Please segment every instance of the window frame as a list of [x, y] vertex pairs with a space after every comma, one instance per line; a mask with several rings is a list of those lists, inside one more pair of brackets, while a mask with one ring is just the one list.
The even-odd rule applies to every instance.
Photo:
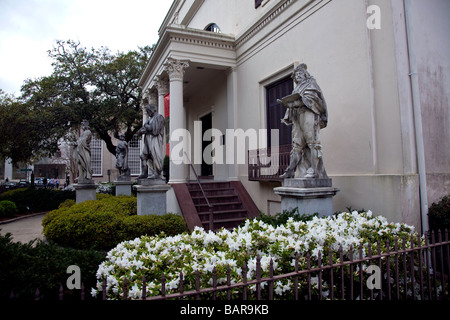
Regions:
[[94, 136], [93, 136], [91, 140], [90, 149], [91, 147], [91, 162], [92, 176], [95, 177], [102, 177], [103, 175], [103, 140], [99, 139]]
[[[290, 75], [288, 75], [266, 85], [265, 88], [265, 104], [267, 136], [267, 146], [272, 147], [271, 134], [271, 129], [280, 129], [279, 146], [292, 144], [292, 136], [291, 134], [292, 128], [281, 124], [281, 120], [285, 113], [286, 107], [274, 102], [275, 101], [291, 94], [294, 87], [293, 81]], [[277, 91], [274, 98], [272, 96], [271, 90]], [[274, 106], [277, 110], [273, 111]], [[274, 114], [274, 116], [270, 115]]]
[[140, 158], [142, 142], [142, 138], [136, 136], [135, 135], [129, 143], [128, 153], [128, 165], [130, 169], [130, 175], [133, 176], [139, 176], [141, 173], [141, 160]]

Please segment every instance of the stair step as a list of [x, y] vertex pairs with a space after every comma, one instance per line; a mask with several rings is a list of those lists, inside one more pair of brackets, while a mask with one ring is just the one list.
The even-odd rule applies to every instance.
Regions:
[[[213, 205], [213, 210], [216, 211], [232, 210], [239, 209], [243, 209], [243, 207], [242, 202], [237, 201], [235, 202], [231, 202], [211, 203], [212, 207]], [[199, 212], [209, 211], [209, 207], [206, 203], [202, 203], [200, 204], [195, 204], [195, 206]]]
[[[230, 186], [232, 185], [228, 182], [202, 182], [201, 185], [204, 191], [205, 190], [221, 188], [229, 188], [234, 189]], [[200, 190], [200, 185], [199, 187], [198, 183], [190, 183], [192, 184], [188, 184], [188, 189], [189, 191], [193, 191]]]
[[[246, 210], [241, 209], [239, 210], [215, 211], [213, 213], [213, 218], [215, 223], [217, 223], [222, 220], [227, 219], [243, 219], [247, 218], [247, 214], [248, 215]], [[198, 212], [199, 217], [202, 222], [209, 221], [209, 214], [211, 214], [207, 211], [205, 212]]]
[[[239, 201], [234, 201], [232, 202], [224, 202], [212, 203], [213, 206], [217, 206], [232, 205], [240, 205], [243, 203]], [[203, 204], [196, 204], [196, 207], [207, 207], [209, 206], [205, 203], [201, 203]]]
[[[233, 209], [231, 210], [214, 210], [213, 212], [215, 216], [223, 214], [238, 213], [246, 213], [248, 212], [244, 209]], [[207, 212], [199, 212], [199, 215], [208, 215], [209, 213], [209, 211], [205, 211]]]
[[192, 181], [186, 184], [187, 190], [191, 198], [197, 214], [203, 227], [207, 230], [209, 229], [209, 217], [210, 213], [207, 203], [213, 206], [214, 229], [219, 229], [222, 227], [230, 229], [238, 226], [249, 216], [249, 212], [241, 198], [239, 186], [232, 182], [220, 182], [211, 180], [213, 181], [201, 181], [200, 184], [196, 181]]
[[[236, 194], [233, 188], [218, 188], [216, 189], [205, 189], [204, 192], [206, 196], [224, 195], [233, 194], [233, 195]], [[203, 192], [200, 190], [191, 190], [190, 193], [193, 197], [198, 197], [202, 196], [203, 198]]]
[[[229, 218], [213, 220], [215, 224], [228, 222], [241, 222], [246, 220], [248, 218], [244, 217], [238, 217], [234, 218]], [[202, 221], [203, 224], [210, 222], [208, 221]]]
[[[214, 201], [214, 203], [218, 203], [218, 201], [222, 202], [226, 201], [228, 202], [239, 201], [239, 199], [237, 195], [232, 195], [229, 194], [225, 195], [219, 195], [207, 196], [208, 201], [212, 204]], [[206, 203], [205, 197], [201, 196], [193, 196], [192, 198], [194, 202], [194, 203], [199, 202]]]
[[[238, 226], [243, 223], [246, 219], [246, 217], [242, 217], [240, 218], [220, 219], [214, 221], [214, 227], [215, 229], [219, 229], [223, 227], [226, 228], [230, 229]], [[206, 230], [209, 230], [209, 221], [202, 221], [203, 228]]]

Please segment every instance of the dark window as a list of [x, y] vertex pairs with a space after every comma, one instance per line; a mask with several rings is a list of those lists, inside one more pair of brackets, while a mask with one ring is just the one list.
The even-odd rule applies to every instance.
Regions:
[[255, 0], [255, 8], [258, 8], [260, 5], [261, 7], [261, 5], [263, 1], [264, 0]]
[[209, 24], [205, 29], [207, 31], [219, 33], [221, 33], [221, 30], [217, 24], [213, 23]]
[[291, 94], [293, 90], [293, 81], [291, 77], [288, 77], [266, 87], [266, 96], [267, 116], [268, 142], [268, 146], [271, 147], [272, 146], [271, 135], [271, 129], [279, 129], [279, 146], [286, 145], [290, 145], [292, 142], [291, 132], [291, 128], [281, 123], [281, 119], [285, 116], [286, 108], [277, 102], [277, 99], [280, 99]]

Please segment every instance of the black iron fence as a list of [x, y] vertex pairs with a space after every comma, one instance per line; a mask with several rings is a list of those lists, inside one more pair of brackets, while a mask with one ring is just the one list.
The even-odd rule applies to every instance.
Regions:
[[[189, 286], [185, 281], [185, 275], [181, 273], [177, 292], [166, 292], [166, 280], [164, 274], [161, 279], [162, 289], [159, 296], [147, 296], [147, 283], [145, 277], [142, 281], [142, 300], [275, 300], [413, 300], [450, 300], [450, 244], [448, 231], [436, 234], [432, 233], [423, 237], [419, 236], [408, 239], [396, 239], [393, 244], [388, 241], [384, 243], [376, 242], [364, 247], [352, 248], [346, 253], [341, 248], [337, 254], [330, 251], [313, 257], [308, 254], [304, 256], [296, 256], [292, 272], [277, 275], [271, 260], [268, 273], [262, 271], [261, 258], [257, 258], [255, 279], [247, 279], [248, 267], [244, 264], [242, 268], [243, 281], [232, 284], [229, 267], [225, 281], [219, 279], [215, 268], [212, 274], [212, 285], [206, 287], [201, 285], [199, 271], [193, 276], [189, 274]], [[107, 300], [107, 284], [104, 280], [102, 294], [96, 299]], [[123, 284], [123, 300], [127, 300], [129, 283], [125, 280]], [[61, 284], [57, 299], [62, 300], [66, 299], [65, 290]], [[82, 300], [90, 296], [86, 294], [83, 285], [77, 296]], [[306, 268], [299, 269], [299, 260], [306, 261]], [[283, 291], [280, 287], [280, 283], [288, 284], [289, 290]], [[35, 299], [40, 300], [39, 289], [36, 289]], [[14, 299], [13, 291], [10, 298]]]

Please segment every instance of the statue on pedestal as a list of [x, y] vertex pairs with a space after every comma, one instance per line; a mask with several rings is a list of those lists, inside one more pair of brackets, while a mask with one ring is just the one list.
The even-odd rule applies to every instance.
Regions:
[[125, 136], [120, 134], [119, 139], [120, 141], [116, 147], [116, 168], [118, 168], [120, 175], [119, 179], [121, 180], [126, 179], [130, 179], [130, 170], [128, 164], [128, 152], [129, 148], [128, 144], [125, 140]]
[[292, 148], [290, 158], [290, 164], [284, 174], [280, 176], [282, 179], [295, 178], [297, 167], [299, 170], [299, 177], [309, 179], [329, 179], [323, 166], [322, 151], [319, 134], [320, 130], [327, 126], [328, 117], [327, 106], [322, 91], [314, 79], [307, 70], [306, 64], [301, 64], [294, 69], [292, 76], [295, 82], [295, 87], [291, 95], [277, 101], [288, 108], [282, 121], [285, 125], [292, 126]]
[[142, 173], [139, 179], [163, 179], [162, 172], [163, 168], [164, 148], [164, 140], [165, 124], [164, 117], [157, 113], [155, 105], [151, 104], [146, 100], [144, 100], [144, 109], [149, 118], [144, 124], [144, 126], [140, 129], [139, 134], [144, 136], [143, 143], [143, 148], [140, 157], [142, 161]]
[[79, 174], [78, 183], [92, 183], [92, 174], [93, 172], [91, 166], [91, 151], [90, 146], [92, 138], [92, 134], [90, 130], [89, 123], [86, 119], [81, 122], [81, 127], [83, 131], [78, 140], [73, 145], [75, 149], [75, 157], [77, 161]]

